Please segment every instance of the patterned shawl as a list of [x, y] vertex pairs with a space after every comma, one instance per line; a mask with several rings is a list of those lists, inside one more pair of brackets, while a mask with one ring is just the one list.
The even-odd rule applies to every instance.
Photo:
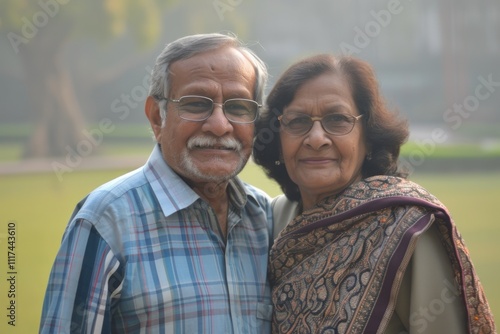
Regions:
[[433, 224], [437, 224], [440, 236], [450, 258], [455, 278], [461, 289], [461, 295], [465, 303], [468, 317], [467, 321], [470, 333], [495, 333], [495, 327], [489, 306], [462, 239], [443, 204], [421, 187], [409, 181], [397, 177], [375, 176], [354, 184], [339, 195], [325, 199], [314, 208], [297, 217], [281, 232], [270, 253], [270, 277], [273, 288], [273, 333], [383, 333], [394, 310], [397, 293], [407, 265], [415, 248], [417, 238]]

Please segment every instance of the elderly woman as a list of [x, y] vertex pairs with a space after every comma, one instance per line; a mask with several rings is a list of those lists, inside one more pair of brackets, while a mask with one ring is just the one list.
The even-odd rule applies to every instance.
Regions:
[[405, 179], [404, 173], [398, 169], [399, 152], [408, 135], [407, 123], [396, 114], [388, 110], [379, 92], [374, 72], [366, 62], [350, 57], [335, 58], [330, 55], [318, 55], [295, 63], [278, 80], [267, 98], [267, 110], [257, 123], [254, 157], [270, 177], [279, 183], [284, 193], [275, 200], [275, 226], [283, 226], [270, 253], [269, 273], [273, 291], [273, 333], [493, 333], [495, 329], [490, 309], [463, 242], [444, 205], [422, 187]]

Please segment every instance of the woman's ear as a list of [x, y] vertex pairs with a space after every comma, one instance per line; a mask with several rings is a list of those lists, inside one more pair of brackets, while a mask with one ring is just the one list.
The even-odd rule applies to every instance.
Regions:
[[161, 133], [162, 121], [158, 101], [152, 96], [148, 96], [145, 103], [145, 114], [149, 121], [155, 137], [159, 143], [161, 137]]

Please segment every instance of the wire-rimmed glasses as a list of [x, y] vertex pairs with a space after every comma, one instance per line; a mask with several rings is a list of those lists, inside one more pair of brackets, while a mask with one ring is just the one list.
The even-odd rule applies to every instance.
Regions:
[[299, 113], [287, 113], [279, 116], [278, 118], [284, 130], [289, 133], [296, 136], [300, 136], [304, 135], [310, 131], [315, 121], [320, 121], [323, 129], [328, 133], [332, 135], [339, 136], [345, 135], [349, 133], [353, 130], [355, 124], [363, 115], [354, 116], [338, 113], [327, 114], [322, 117], [311, 117], [310, 115]]
[[165, 98], [165, 100], [177, 104], [176, 108], [180, 117], [185, 120], [192, 121], [203, 121], [209, 118], [213, 112], [215, 104], [221, 106], [225, 116], [230, 122], [241, 124], [253, 123], [257, 118], [259, 110], [262, 106], [255, 101], [249, 99], [237, 98], [229, 99], [220, 104], [207, 97], [194, 95], [186, 95], [188, 96], [183, 96], [178, 99], [173, 99]]

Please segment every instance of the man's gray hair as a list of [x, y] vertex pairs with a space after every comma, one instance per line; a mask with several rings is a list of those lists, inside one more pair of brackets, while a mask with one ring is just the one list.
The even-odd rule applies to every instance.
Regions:
[[200, 53], [226, 46], [232, 47], [241, 52], [252, 64], [255, 70], [256, 80], [254, 90], [254, 98], [259, 104], [263, 104], [264, 91], [268, 76], [267, 68], [263, 61], [251, 50], [247, 47], [235, 36], [228, 35], [217, 33], [199, 34], [187, 36], [179, 39], [166, 45], [161, 54], [157, 57], [155, 65], [152, 71], [151, 83], [149, 91], [149, 95], [154, 97], [159, 100], [168, 97], [170, 86], [170, 77], [169, 68], [172, 63], [178, 60], [189, 58]]

